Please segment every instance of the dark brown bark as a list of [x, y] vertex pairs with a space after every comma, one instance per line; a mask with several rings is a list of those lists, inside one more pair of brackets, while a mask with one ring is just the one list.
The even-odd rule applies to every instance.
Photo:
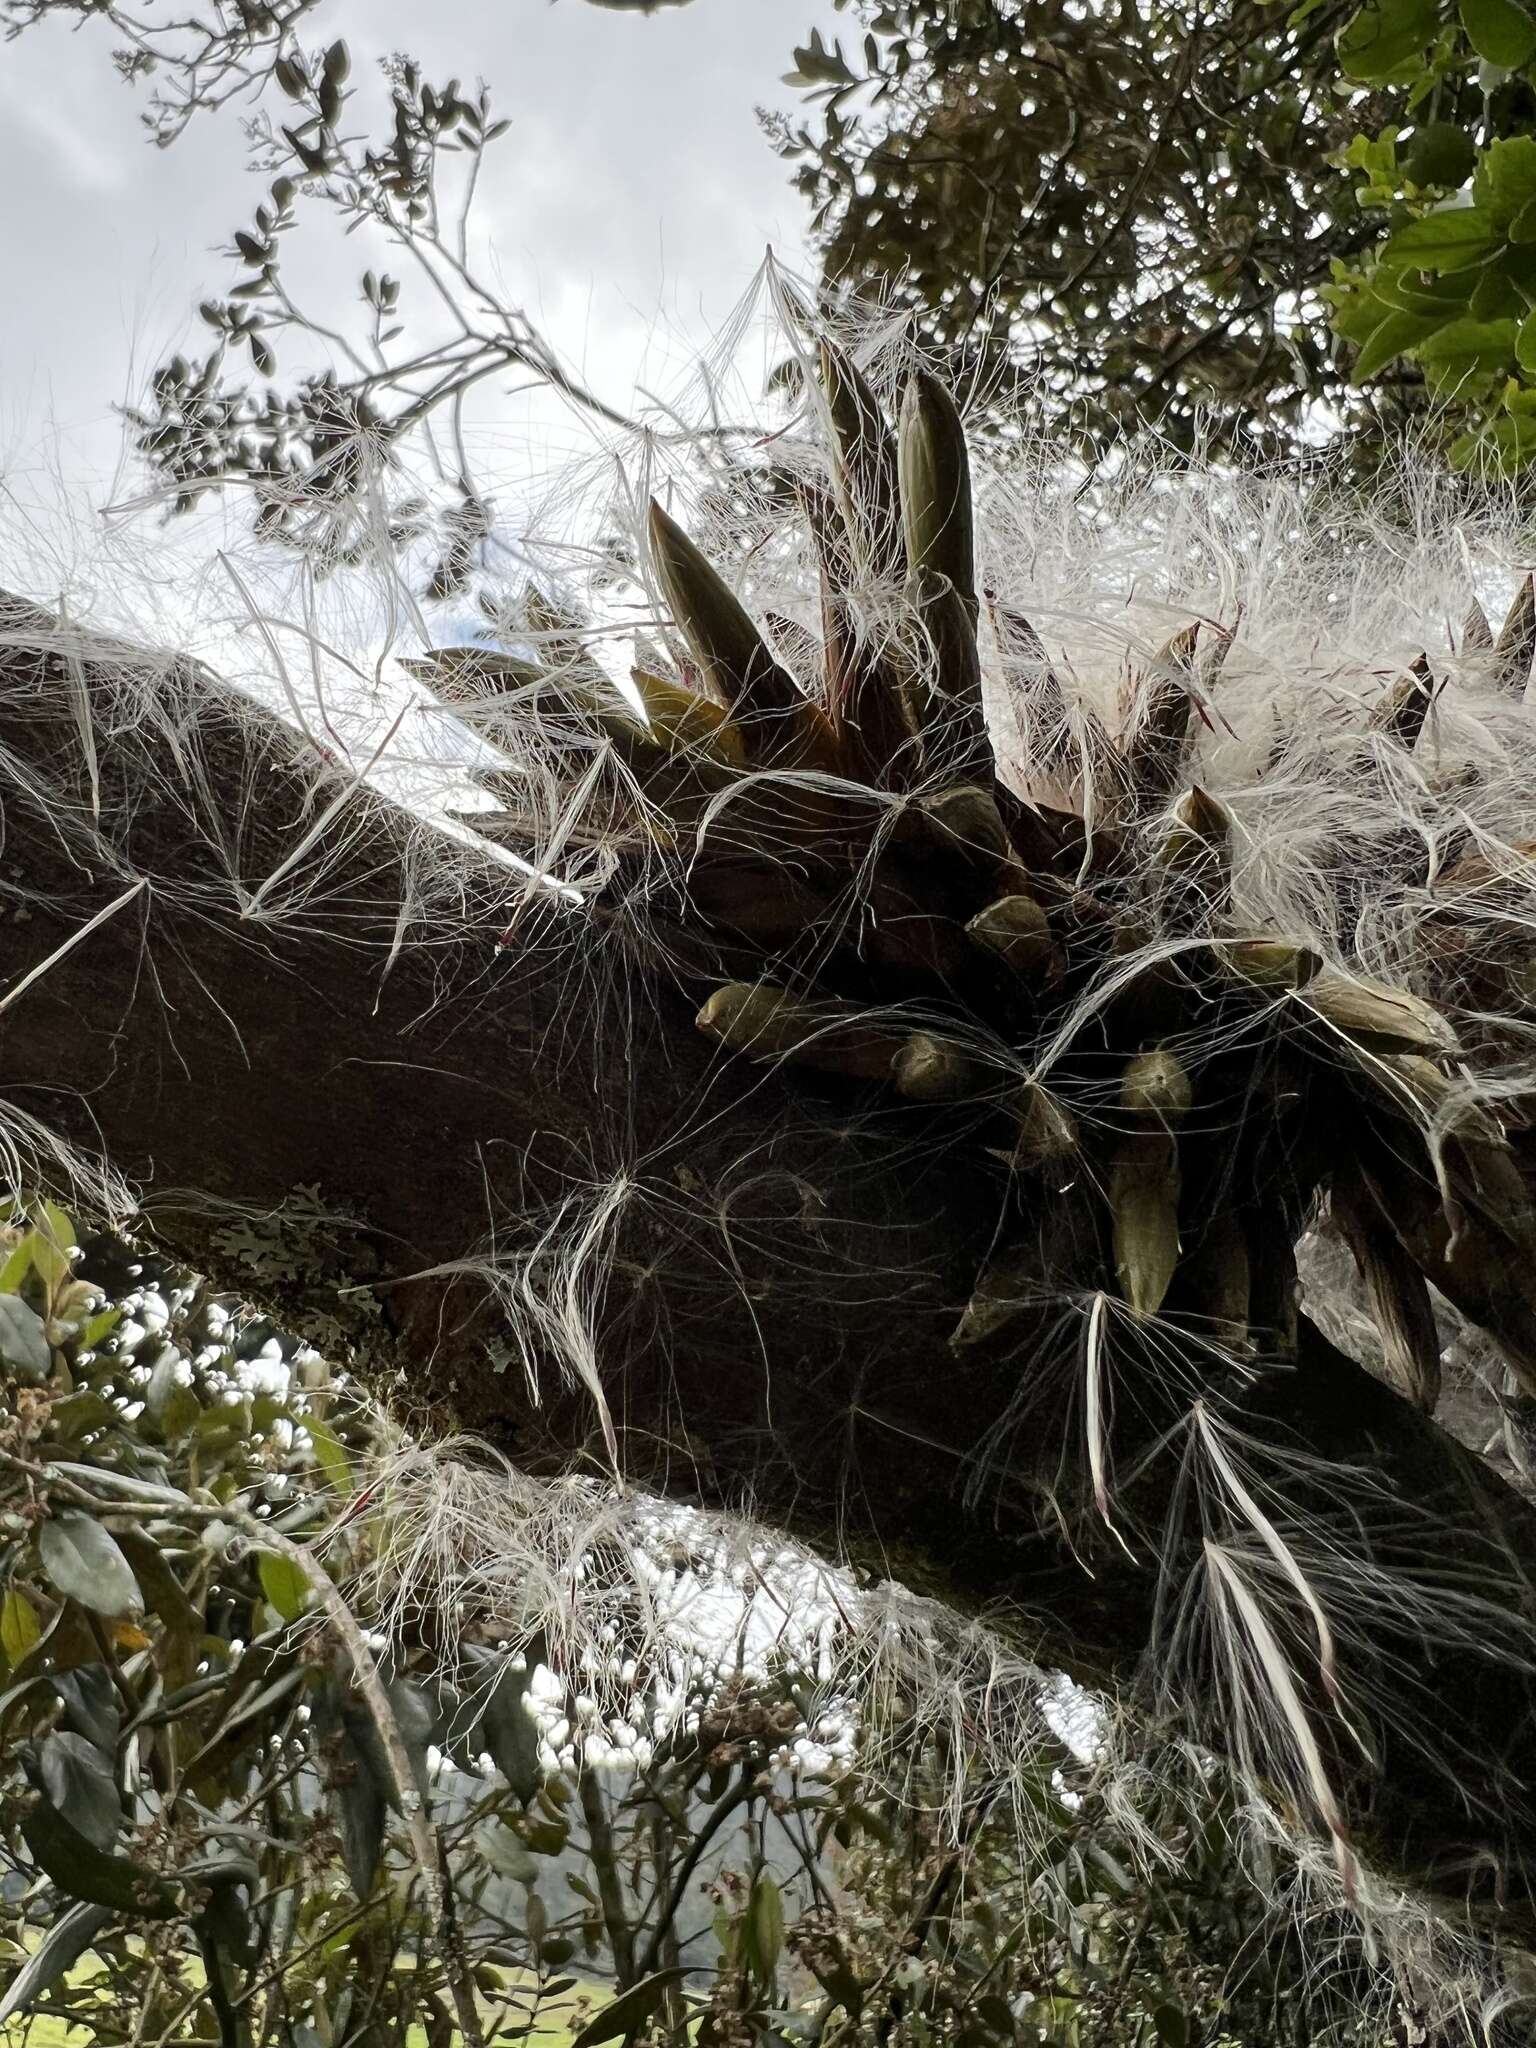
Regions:
[[[493, 1241], [503, 1255], [527, 1249], [557, 1210], [620, 1172], [631, 1180], [600, 1300], [600, 1369], [626, 1472], [685, 1498], [753, 1503], [806, 1537], [958, 1601], [1015, 1605], [1039, 1620], [1045, 1656], [1083, 1674], [1144, 1679], [1160, 1616], [1148, 1546], [1131, 1562], [1095, 1527], [1069, 1373], [1051, 1380], [1051, 1316], [999, 1351], [956, 1357], [947, 1341], [995, 1222], [999, 1198], [931, 1110], [874, 1111], [856, 1092], [800, 1085], [716, 1055], [691, 1026], [689, 998], [578, 912], [532, 914], [507, 950], [489, 886], [483, 930], [390, 954], [399, 903], [399, 822], [359, 800], [323, 841], [325, 879], [292, 915], [241, 918], [240, 906], [340, 787], [289, 733], [233, 706], [208, 679], [172, 672], [149, 694], [118, 689], [130, 657], [99, 648], [82, 668], [39, 652], [47, 621], [15, 607], [0, 620], [0, 749], [4, 750], [0, 997], [138, 877], [149, 885], [0, 1012], [3, 1096], [110, 1158], [140, 1189], [166, 1243], [226, 1284], [249, 1280], [200, 1193], [265, 1212], [307, 1186], [348, 1218], [340, 1262], [269, 1288], [289, 1315], [348, 1319], [374, 1372], [404, 1371], [409, 1397], [488, 1434], [531, 1469], [603, 1462], [593, 1399], [544, 1360], [535, 1402], [519, 1364], [495, 1366], [505, 1323], [480, 1281], [430, 1282], [409, 1277]], [[1339, 1473], [1366, 1467], [1384, 1499], [1424, 1513], [1404, 1559], [1433, 1522], [1442, 1563], [1476, 1582], [1519, 1585], [1536, 1554], [1536, 1514], [1396, 1395], [1309, 1334], [1298, 1366], [1213, 1392], [1254, 1435], [1285, 1441]], [[1382, 1772], [1359, 1787], [1357, 1819], [1421, 1872], [1491, 1844], [1523, 1861], [1519, 1810], [1535, 1761], [1530, 1673], [1470, 1646], [1437, 1658], [1399, 1624], [1366, 1629], [1353, 1654], [1364, 1675], [1451, 1699], [1461, 1796], [1385, 1730]], [[1174, 1418], [1179, 1402], [1153, 1384], [1120, 1409], [1114, 1447], [1122, 1461]], [[1127, 1526], [1156, 1531], [1175, 1491], [1178, 1456], [1153, 1460], [1126, 1499]], [[1070, 1273], [1075, 1211], [1056, 1198], [1041, 1202], [1042, 1264]], [[1160, 1562], [1165, 1589], [1201, 1567], [1191, 1528], [1177, 1518]], [[99, 779], [99, 826], [73, 702], [89, 701]], [[1332, 1512], [1338, 1491], [1314, 1467], [1294, 1506]], [[370, 1321], [341, 1287], [371, 1279], [384, 1319]]]

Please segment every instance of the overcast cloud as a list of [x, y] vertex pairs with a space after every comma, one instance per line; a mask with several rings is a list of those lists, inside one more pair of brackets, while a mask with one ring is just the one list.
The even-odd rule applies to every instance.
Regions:
[[[637, 384], [664, 385], [718, 331], [772, 244], [793, 264], [804, 258], [804, 208], [754, 118], [755, 105], [793, 102], [779, 78], [809, 27], [847, 25], [826, 0], [704, 0], [645, 19], [563, 0], [327, 0], [317, 33], [347, 35], [355, 69], [395, 48], [419, 56], [429, 77], [484, 78], [513, 127], [489, 158], [478, 213], [508, 295], [527, 307], [569, 363], [607, 396], [625, 405]], [[217, 252], [259, 197], [232, 114], [196, 121], [172, 150], [155, 151], [139, 126], [140, 98], [113, 73], [109, 32], [49, 24], [0, 49], [0, 170], [3, 174], [7, 292], [0, 307], [0, 452], [14, 469], [46, 448], [75, 481], [108, 484], [122, 437], [111, 410], [168, 351], [206, 347], [195, 303], [236, 276]], [[319, 284], [351, 296], [357, 260]]]

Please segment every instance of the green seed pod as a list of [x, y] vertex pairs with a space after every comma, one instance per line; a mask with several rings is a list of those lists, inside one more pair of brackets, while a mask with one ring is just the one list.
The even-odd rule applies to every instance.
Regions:
[[902, 580], [906, 567], [900, 519], [897, 455], [894, 438], [868, 383], [845, 355], [823, 339], [818, 350], [821, 381], [831, 417], [836, 449], [834, 479], [839, 507], [866, 566], [878, 577]]
[[955, 1100], [984, 1094], [996, 1086], [996, 1074], [950, 1041], [922, 1032], [907, 1035], [891, 1061], [891, 1075], [899, 1093], [910, 1100], [929, 1102]]
[[1133, 722], [1124, 747], [1126, 775], [1135, 805], [1143, 809], [1166, 797], [1179, 778], [1188, 746], [1196, 643], [1199, 622], [1180, 630], [1162, 649], [1139, 682]]
[[1247, 1241], [1239, 1217], [1232, 1208], [1222, 1208], [1209, 1218], [1196, 1244], [1182, 1256], [1178, 1269], [1180, 1312], [1201, 1318], [1204, 1334], [1233, 1350], [1247, 1345], [1250, 1307], [1250, 1273]]
[[919, 370], [908, 381], [902, 404], [898, 443], [898, 477], [907, 557], [913, 573], [924, 568], [947, 578], [967, 607], [973, 622], [976, 615], [973, 516], [968, 453], [963, 425], [952, 399], [939, 380]]
[[1181, 1184], [1176, 1141], [1167, 1133], [1137, 1135], [1121, 1141], [1110, 1172], [1109, 1193], [1116, 1274], [1124, 1298], [1139, 1314], [1154, 1315], [1162, 1305], [1180, 1257], [1179, 1210]]
[[1289, 941], [1254, 938], [1223, 943], [1215, 948], [1215, 958], [1219, 967], [1234, 978], [1256, 989], [1282, 991], [1300, 988], [1316, 976], [1322, 965], [1321, 956], [1311, 949]]
[[1226, 908], [1230, 895], [1232, 818], [1226, 807], [1195, 784], [1174, 805], [1170, 826], [1161, 849], [1161, 863], [1172, 885], [1172, 921], [1194, 922]]
[[651, 736], [669, 753], [699, 754], [723, 767], [743, 769], [747, 761], [741, 734], [718, 704], [683, 685], [640, 668], [631, 669], [631, 677], [644, 705]]
[[1134, 1056], [1127, 1064], [1122, 1076], [1119, 1106], [1129, 1114], [1163, 1126], [1177, 1125], [1191, 1106], [1193, 1093], [1189, 1075], [1182, 1062], [1165, 1047], [1156, 1047]]
[[1341, 1033], [1360, 1049], [1374, 1053], [1409, 1053], [1445, 1057], [1460, 1050], [1454, 1033], [1443, 1015], [1431, 1005], [1408, 992], [1325, 969], [1298, 991], [1294, 1000], [1322, 1022]]
[[788, 767], [831, 766], [831, 734], [822, 715], [799, 690], [790, 674], [777, 662], [740, 601], [684, 531], [653, 500], [649, 523], [652, 555], [667, 603], [693, 654], [718, 695], [730, 706], [750, 758], [757, 763]]
[[900, 1036], [871, 1024], [855, 1004], [832, 1000], [807, 1001], [772, 983], [731, 983], [715, 991], [696, 1015], [697, 1027], [732, 1050], [764, 1064], [781, 1060], [852, 1078], [889, 1081], [892, 1059], [901, 1044]]
[[1000, 1334], [1040, 1301], [1040, 1255], [1036, 1245], [1025, 1244], [1001, 1247], [989, 1257], [978, 1276], [964, 1311], [948, 1341], [956, 1352], [971, 1349]]
[[921, 630], [921, 640], [914, 652], [915, 681], [919, 700], [925, 765], [930, 773], [951, 783], [992, 780], [994, 760], [983, 711], [980, 661], [975, 632], [975, 609], [940, 572], [919, 565], [908, 579], [908, 595]]
[[1076, 1119], [1055, 1095], [1038, 1082], [1028, 1082], [1020, 1092], [1013, 1107], [1019, 1122], [1018, 1137], [1008, 1162], [1018, 1171], [1035, 1170], [1075, 1156], [1080, 1142]]
[[1028, 979], [1042, 978], [1061, 965], [1046, 912], [1030, 895], [1010, 894], [989, 904], [968, 923], [966, 930], [974, 941], [996, 955], [1014, 972]]
[[1331, 1200], [1333, 1213], [1351, 1250], [1370, 1299], [1372, 1314], [1388, 1360], [1409, 1398], [1427, 1414], [1434, 1414], [1442, 1384], [1440, 1341], [1428, 1286], [1418, 1265], [1396, 1235], [1373, 1187], [1358, 1168], [1346, 1166], [1334, 1178]]
[[1226, 807], [1199, 786], [1193, 784], [1173, 808], [1170, 828], [1163, 845], [1164, 866], [1175, 871], [1198, 870], [1216, 857], [1225, 867], [1229, 857], [1232, 819]]

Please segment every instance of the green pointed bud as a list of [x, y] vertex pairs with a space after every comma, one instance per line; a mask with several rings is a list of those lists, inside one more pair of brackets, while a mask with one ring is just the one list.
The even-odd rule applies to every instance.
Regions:
[[905, 573], [895, 441], [870, 385], [845, 355], [824, 340], [819, 343], [820, 376], [832, 422], [835, 444], [834, 480], [839, 507], [865, 563], [875, 575], [900, 580]]
[[926, 569], [947, 578], [975, 618], [977, 607], [974, 562], [973, 515], [968, 454], [963, 425], [952, 399], [939, 380], [919, 370], [908, 381], [901, 411], [898, 444], [898, 471], [903, 530], [910, 569]]
[[1060, 1100], [1039, 1082], [1026, 1083], [1013, 1107], [1019, 1122], [1018, 1136], [1009, 1161], [1017, 1171], [1039, 1168], [1073, 1156], [1080, 1145], [1076, 1119]]
[[966, 929], [974, 941], [999, 957], [1012, 971], [1026, 978], [1039, 977], [1058, 964], [1055, 943], [1045, 910], [1030, 896], [1011, 893], [989, 904], [968, 922]]
[[1188, 742], [1195, 649], [1199, 622], [1182, 629], [1160, 651], [1138, 683], [1135, 722], [1124, 744], [1126, 776], [1138, 805], [1146, 806], [1166, 796], [1179, 778]]
[[1152, 1315], [1160, 1309], [1178, 1264], [1180, 1251], [1179, 1210], [1182, 1183], [1175, 1140], [1170, 1135], [1134, 1136], [1123, 1141], [1111, 1166], [1109, 1193], [1116, 1274], [1123, 1297], [1139, 1314]]
[[1182, 1062], [1165, 1047], [1155, 1047], [1134, 1056], [1123, 1071], [1119, 1104], [1126, 1112], [1146, 1121], [1166, 1125], [1179, 1123], [1190, 1107], [1193, 1099], [1190, 1077]]
[[649, 515], [650, 546], [659, 581], [673, 618], [714, 690], [731, 708], [750, 758], [785, 765], [823, 765], [831, 750], [824, 719], [774, 657], [743, 605], [705, 555], [654, 500]]
[[871, 1024], [855, 1004], [830, 999], [807, 1001], [772, 983], [730, 983], [714, 992], [696, 1015], [697, 1028], [732, 1050], [761, 1063], [784, 1061], [851, 1078], [889, 1081], [893, 1058], [902, 1041], [897, 1035]]
[[1247, 939], [1221, 945], [1216, 950], [1217, 963], [1235, 978], [1257, 989], [1283, 991], [1301, 987], [1315, 976], [1322, 966], [1321, 956], [1309, 948], [1285, 940]]
[[1432, 1005], [1406, 991], [1372, 981], [1323, 970], [1298, 992], [1295, 1000], [1327, 1026], [1340, 1033], [1363, 1051], [1384, 1054], [1404, 1053], [1445, 1057], [1459, 1052], [1458, 1041], [1447, 1019]]
[[951, 1042], [929, 1033], [913, 1033], [906, 1037], [891, 1062], [891, 1074], [899, 1093], [914, 1101], [938, 1101], [955, 1100], [988, 1092], [996, 1084], [992, 1071]]
[[1411, 751], [1423, 728], [1434, 694], [1433, 678], [1425, 655], [1421, 653], [1415, 659], [1408, 670], [1389, 686], [1371, 711], [1368, 729], [1392, 738]]

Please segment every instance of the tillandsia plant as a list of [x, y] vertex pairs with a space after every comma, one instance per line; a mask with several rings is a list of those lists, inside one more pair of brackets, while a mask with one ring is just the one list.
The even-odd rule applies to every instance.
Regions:
[[[1499, 844], [1454, 706], [1519, 718], [1536, 648], [1536, 586], [1526, 576], [1496, 630], [1474, 600], [1448, 665], [1424, 653], [1383, 674], [1374, 701], [1335, 706], [1321, 730], [1279, 714], [1260, 747], [1235, 733], [1242, 618], [1193, 618], [1123, 676], [1118, 709], [1106, 716], [1057, 671], [1034, 624], [986, 587], [964, 423], [943, 381], [918, 367], [885, 405], [856, 363], [784, 295], [815, 373], [827, 468], [769, 473], [755, 487], [808, 536], [819, 584], [820, 629], [770, 611], [759, 621], [665, 506], [652, 501], [644, 525], [663, 638], [623, 692], [593, 657], [579, 620], [533, 594], [509, 628], [534, 657], [460, 645], [411, 663], [426, 684], [514, 755], [528, 711], [596, 764], [580, 795], [599, 918], [645, 906], [645, 942], [696, 1000], [695, 1027], [729, 1060], [793, 1073], [816, 1098], [882, 1120], [914, 1162], [940, 1156], [966, 1189], [987, 1188], [948, 1345], [956, 1364], [997, 1390], [966, 1485], [1006, 1501], [1016, 1460], [1097, 1573], [1162, 1559], [1160, 1695], [1217, 1688], [1250, 1794], [1281, 1831], [1299, 1817], [1328, 1839], [1344, 1898], [1382, 1908], [1370, 1863], [1402, 1826], [1377, 1792], [1364, 1831], [1350, 1810], [1389, 1752], [1413, 1746], [1432, 1697], [1388, 1673], [1404, 1625], [1452, 1656], [1467, 1622], [1413, 1496], [1384, 1513], [1376, 1479], [1319, 1463], [1292, 1413], [1298, 1381], [1356, 1413], [1377, 1402], [1298, 1306], [1297, 1246], [1320, 1214], [1350, 1248], [1380, 1370], [1424, 1416], [1440, 1401], [1443, 1305], [1488, 1335], [1522, 1398], [1536, 1388], [1536, 1227], [1522, 1107], [1528, 941], [1509, 894], [1529, 848]], [[1446, 1790], [1507, 1820], [1525, 1794], [1502, 1764], [1484, 1778], [1461, 1750]], [[1003, 773], [983, 692], [983, 648], [1023, 740]], [[1531, 1651], [1489, 1608], [1487, 1648], [1513, 1672]], [[475, 822], [514, 840], [532, 821], [511, 809]], [[1239, 759], [1246, 789], [1218, 794]]]
[[[549, 1564], [529, 1541], [520, 1574], [504, 1542], [499, 1585], [428, 1584], [421, 1553], [456, 1537], [439, 1484], [424, 1498], [429, 1457], [265, 1317], [210, 1293], [151, 1250], [78, 1227], [56, 1203], [36, 1199], [0, 1220], [0, 1871], [0, 2028], [62, 2026], [100, 2042], [416, 2044], [528, 2038], [691, 2040], [1077, 2041], [1088, 2024], [1114, 2025], [1124, 2040], [1227, 2037], [1264, 2024], [1297, 1970], [1287, 1918], [1241, 1878], [1216, 1817], [1143, 1882], [1087, 1772], [1064, 1747], [1035, 1765], [1027, 1846], [994, 1796], [970, 1800], [957, 1841], [947, 1826], [953, 1734], [900, 1687], [884, 1701], [901, 1775], [871, 1766], [882, 1742], [785, 1650], [782, 1609], [801, 1567], [758, 1546], [758, 1583], [742, 1586], [703, 1517], [657, 1512], [643, 1542], [653, 1603], [672, 1608], [674, 1643], [663, 1690], [653, 1653], [635, 1675], [630, 1651], [644, 1632], [633, 1567], [614, 1571], [614, 1532], [567, 1495], [567, 1576], [589, 1585], [580, 1656], [528, 1635], [530, 1582]], [[1329, 1997], [1310, 2005], [1374, 2048], [1384, 2016]], [[433, 1917], [420, 1856], [423, 1827], [442, 1861], [448, 1918]], [[271, 1240], [234, 1218], [226, 1229], [255, 1278]], [[535, 1494], [505, 1476], [493, 1514], [538, 1518]], [[495, 1461], [458, 1480], [491, 1501]]]
[[[854, 1589], [826, 1566], [786, 1603], [786, 1627], [835, 1615], [832, 1687], [851, 1701], [899, 1688], [917, 1705], [866, 1725], [949, 1728], [951, 1834], [986, 1800], [1026, 1840], [1040, 1764], [1061, 1754], [1040, 1710], [1047, 1664], [1103, 1690], [1099, 1791], [1149, 1864], [1177, 1833], [1147, 1814], [1220, 1810], [1301, 1917], [1442, 2027], [1518, 1997], [1529, 1946], [1536, 1513], [1516, 1481], [1438, 1426], [1436, 1379], [1448, 1353], [1488, 1371], [1515, 1451], [1532, 1348], [1528, 1112], [1535, 802], [1525, 701], [1536, 599], [1507, 575], [1526, 543], [1510, 512], [1405, 471], [1412, 520], [1272, 477], [1062, 473], [1021, 435], [1007, 460], [978, 458], [952, 393], [909, 349], [821, 324], [777, 277], [782, 326], [804, 372], [774, 428], [730, 456], [704, 435], [711, 486], [686, 510], [676, 440], [642, 438], [619, 511], [630, 555], [591, 586], [500, 588], [472, 561], [482, 640], [452, 628], [405, 659], [438, 699], [385, 704], [378, 737], [350, 753], [318, 575], [303, 620], [325, 740], [282, 664], [291, 728], [201, 667], [11, 601], [1, 611], [8, 981], [0, 1005], [8, 1141], [63, 1174], [104, 1147], [198, 1270], [229, 1275], [228, 1203], [256, 1210], [275, 1235], [273, 1293], [418, 1418], [488, 1435], [511, 1462], [483, 1469], [431, 1444], [395, 1472], [374, 1614], [464, 1614], [483, 1597], [593, 1648], [610, 1620], [639, 1663], [665, 1645], [635, 1540], [660, 1495], [751, 1515], [869, 1575]], [[382, 679], [404, 573], [385, 547], [382, 625], [347, 674]], [[374, 772], [403, 731], [439, 737], [398, 802]], [[1296, 1257], [1348, 1244], [1356, 1279], [1300, 1291]], [[362, 435], [363, 493], [385, 513], [400, 472]], [[299, 1222], [350, 1219], [321, 1258]]]

